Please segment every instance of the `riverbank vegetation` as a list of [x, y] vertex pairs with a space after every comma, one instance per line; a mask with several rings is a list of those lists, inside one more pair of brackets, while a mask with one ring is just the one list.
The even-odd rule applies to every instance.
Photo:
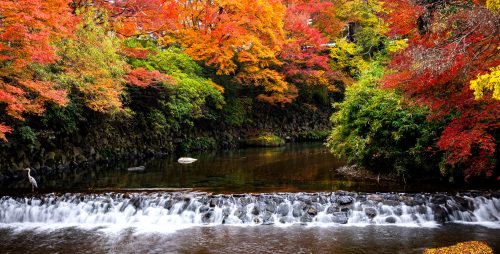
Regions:
[[327, 142], [333, 153], [370, 170], [417, 177], [425, 174], [461, 177], [467, 179], [473, 176], [499, 178], [497, 165], [500, 116], [498, 71], [500, 45], [498, 4], [494, 2], [389, 0], [384, 2], [373, 0], [321, 1], [317, 0], [223, 1], [183, 1], [149, 0], [142, 1], [72, 0], [20, 1], [0, 0], [0, 165], [5, 169], [77, 164], [84, 161], [105, 159], [120, 156], [235, 147], [259, 133], [269, 133], [264, 144], [281, 145], [284, 138], [291, 140], [324, 140], [327, 129], [332, 129]]

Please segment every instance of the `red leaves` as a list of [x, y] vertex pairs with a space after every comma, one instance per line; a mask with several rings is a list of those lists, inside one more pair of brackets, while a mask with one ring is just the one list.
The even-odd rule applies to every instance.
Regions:
[[7, 141], [5, 134], [8, 133], [10, 133], [12, 130], [13, 129], [8, 126], [4, 125], [0, 123], [0, 140]]
[[[76, 18], [69, 7], [69, 0], [20, 0], [16, 1], [8, 0], [0, 0], [1, 19], [0, 40], [0, 103], [4, 104], [7, 115], [20, 120], [24, 119], [23, 114], [28, 113], [41, 114], [44, 110], [44, 103], [51, 102], [60, 105], [66, 104], [66, 94], [64, 90], [58, 90], [53, 82], [38, 80], [30, 66], [34, 63], [39, 64], [47, 64], [54, 63], [58, 58], [52, 44], [62, 38], [70, 38]], [[5, 139], [5, 133], [10, 132], [10, 128], [4, 125], [0, 125], [0, 139]]]
[[[490, 99], [475, 100], [472, 92], [469, 88], [468, 81], [475, 78], [476, 74], [498, 64], [500, 60], [497, 47], [500, 43], [500, 27], [494, 24], [500, 24], [500, 17], [481, 7], [475, 6], [464, 8], [459, 6], [456, 13], [439, 12], [439, 8], [434, 7], [434, 13], [426, 13], [426, 26], [425, 34], [420, 35], [415, 33], [416, 27], [411, 28], [406, 21], [398, 22], [389, 18], [393, 28], [392, 32], [410, 36], [409, 47], [401, 52], [392, 59], [390, 67], [398, 72], [386, 76], [383, 82], [388, 87], [396, 87], [402, 89], [407, 97], [430, 108], [433, 120], [439, 120], [446, 117], [451, 118], [451, 122], [444, 130], [438, 143], [438, 147], [446, 152], [446, 163], [451, 166], [464, 165], [466, 178], [472, 175], [485, 174], [491, 174], [494, 163], [492, 159], [495, 153], [495, 139], [492, 135], [493, 131], [500, 128], [500, 102]], [[402, 15], [410, 6], [408, 1], [399, 0], [395, 1], [390, 1], [405, 10], [392, 15]], [[409, 21], [416, 17], [406, 17]]]
[[142, 48], [134, 48], [124, 47], [122, 50], [123, 52], [126, 56], [135, 58], [140, 59], [144, 59], [148, 57], [148, 55], [152, 54], [153, 53], [151, 50]]
[[285, 29], [288, 38], [287, 42], [283, 47], [280, 57], [286, 62], [284, 70], [284, 74], [295, 83], [300, 83], [304, 84], [311, 83], [326, 85], [330, 83], [324, 74], [331, 69], [328, 64], [329, 57], [321, 53], [324, 49], [323, 45], [327, 43], [329, 36], [333, 36], [338, 34], [343, 24], [335, 16], [335, 9], [332, 3], [327, 1], [307, 0], [301, 1], [287, 1], [287, 11], [285, 17]]
[[417, 22], [418, 18], [422, 13], [425, 7], [414, 5], [408, 0], [390, 0], [384, 2], [385, 6], [384, 7], [390, 10], [390, 13], [386, 15], [386, 20], [391, 26], [388, 35], [391, 36], [397, 35], [402, 36], [410, 34], [417, 29]]
[[112, 1], [106, 0], [98, 0], [95, 1], [97, 5], [106, 9], [110, 12], [110, 19], [114, 25], [116, 32], [123, 36], [128, 37], [140, 34], [156, 34], [162, 31], [173, 28], [175, 24], [174, 22], [175, 14], [174, 10], [175, 2], [173, 1], [159, 0], [116, 0]]
[[156, 70], [152, 71], [147, 70], [141, 67], [135, 69], [130, 71], [125, 77], [126, 81], [130, 84], [139, 87], [143, 88], [147, 87], [151, 85], [157, 85], [162, 83], [171, 84], [175, 83], [170, 76], [163, 74]]
[[42, 63], [40, 64], [52, 63], [57, 59], [53, 46], [49, 43], [62, 37], [67, 37], [71, 35], [71, 32], [76, 19], [71, 13], [69, 6], [69, 0], [49, 0], [45, 1], [37, 0], [21, 0], [17, 1], [7, 0], [0, 0], [0, 7], [2, 14], [2, 24], [3, 28], [0, 32], [0, 49], [6, 53], [2, 53], [2, 58], [11, 60], [13, 65], [18, 68], [22, 68], [31, 63]]

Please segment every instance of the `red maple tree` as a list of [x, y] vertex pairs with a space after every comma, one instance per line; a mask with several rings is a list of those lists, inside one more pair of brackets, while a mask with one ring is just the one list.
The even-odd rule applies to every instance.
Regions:
[[[421, 105], [428, 106], [432, 114], [432, 120], [446, 120], [447, 124], [436, 146], [445, 151], [447, 165], [453, 167], [459, 166], [465, 168], [464, 174], [466, 179], [474, 175], [483, 174], [490, 177], [493, 173], [496, 144], [494, 133], [500, 126], [500, 101], [487, 97], [476, 100], [469, 86], [469, 81], [490, 68], [499, 64], [500, 60], [498, 45], [500, 45], [500, 16], [480, 5], [458, 1], [451, 5], [442, 5], [438, 2], [422, 5], [417, 5], [408, 0], [389, 0], [389, 6], [398, 6], [388, 17], [392, 24], [391, 35], [408, 36], [409, 47], [393, 57], [390, 67], [396, 71], [383, 79], [386, 87], [402, 89], [407, 97]], [[409, 15], [400, 15], [408, 11]]]

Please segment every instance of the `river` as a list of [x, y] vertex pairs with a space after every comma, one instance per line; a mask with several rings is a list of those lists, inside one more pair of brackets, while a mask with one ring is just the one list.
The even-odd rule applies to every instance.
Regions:
[[[46, 176], [34, 173], [41, 189], [32, 195], [27, 180], [12, 181], [0, 187], [3, 195], [0, 199], [0, 249], [2, 253], [410, 253], [421, 253], [424, 248], [450, 245], [460, 241], [475, 240], [485, 241], [499, 253], [500, 249], [500, 200], [497, 193], [457, 190], [436, 186], [403, 186], [392, 183], [361, 182], [344, 179], [333, 170], [342, 164], [319, 144], [307, 143], [267, 149], [246, 149], [216, 153], [192, 154], [198, 161], [185, 165], [177, 163], [175, 157], [159, 158], [147, 161], [124, 161], [110, 165], [102, 165], [89, 170], [55, 172]], [[127, 167], [145, 165], [144, 171], [128, 171]]]

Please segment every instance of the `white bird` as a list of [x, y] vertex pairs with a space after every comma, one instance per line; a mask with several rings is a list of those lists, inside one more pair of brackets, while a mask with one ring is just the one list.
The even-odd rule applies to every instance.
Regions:
[[28, 168], [24, 169], [28, 171], [28, 177], [29, 181], [32, 185], [32, 192], [34, 192], [34, 189], [35, 187], [38, 188], [36, 180], [30, 175], [30, 168]]
[[187, 164], [192, 163], [196, 161], [198, 160], [193, 158], [187, 157], [181, 157], [178, 159], [178, 163]]

